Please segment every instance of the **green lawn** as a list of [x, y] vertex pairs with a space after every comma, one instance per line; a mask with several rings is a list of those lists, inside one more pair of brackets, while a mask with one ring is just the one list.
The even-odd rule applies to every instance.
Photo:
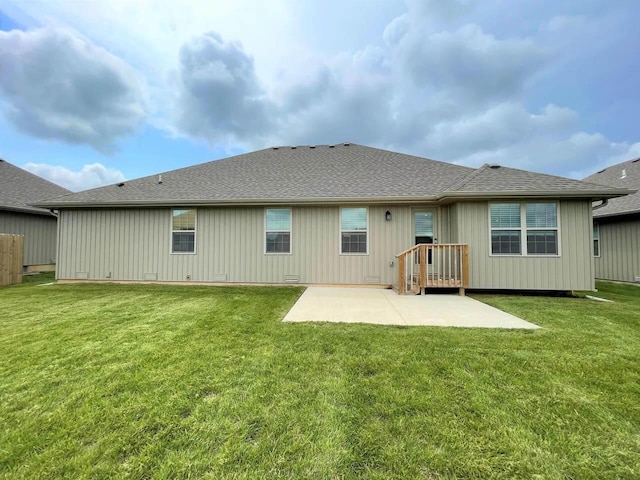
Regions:
[[543, 326], [539, 331], [521, 331], [419, 327], [408, 328], [343, 324], [284, 324], [279, 321], [303, 289], [118, 285], [37, 285], [51, 279], [45, 276], [20, 286], [0, 288], [0, 478], [306, 478], [317, 479], [384, 478], [595, 478], [640, 478], [640, 288], [601, 283], [599, 295], [616, 301], [605, 304], [584, 299], [486, 295], [477, 298]]

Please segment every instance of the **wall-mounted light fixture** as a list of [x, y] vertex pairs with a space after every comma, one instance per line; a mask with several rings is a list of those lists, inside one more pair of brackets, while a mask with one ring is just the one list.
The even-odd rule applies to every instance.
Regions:
[[385, 217], [386, 221], [391, 221], [392, 217], [392, 215], [390, 211], [388, 209], [385, 214]]

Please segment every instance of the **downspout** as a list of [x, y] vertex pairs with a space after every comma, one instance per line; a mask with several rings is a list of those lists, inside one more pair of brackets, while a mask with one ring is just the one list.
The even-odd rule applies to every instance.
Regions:
[[594, 211], [601, 208], [606, 207], [604, 206], [608, 205], [609, 199], [603, 199], [601, 204], [597, 205], [598, 206], [593, 206], [592, 209]]

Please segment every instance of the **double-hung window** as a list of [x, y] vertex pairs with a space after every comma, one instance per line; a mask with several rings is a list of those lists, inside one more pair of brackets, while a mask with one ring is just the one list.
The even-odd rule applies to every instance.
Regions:
[[270, 254], [291, 254], [291, 209], [285, 208], [278, 208], [276, 209], [266, 209], [265, 216], [265, 253]]
[[367, 208], [342, 208], [340, 211], [340, 225], [341, 245], [340, 254], [368, 254], [368, 213]]
[[559, 255], [558, 220], [558, 207], [556, 203], [496, 203], [490, 205], [491, 255]]
[[195, 253], [196, 221], [196, 209], [172, 209], [172, 234], [171, 253]]
[[596, 257], [600, 257], [600, 241], [599, 228], [599, 224], [595, 223], [594, 222], [593, 229], [593, 246], [594, 256]]
[[558, 234], [557, 203], [531, 203], [525, 205], [526, 211], [526, 228], [527, 250], [527, 255], [558, 255]]
[[521, 213], [520, 204], [512, 203], [507, 203], [503, 204], [490, 204], [490, 210], [491, 232], [491, 253], [495, 255], [517, 255], [521, 254], [521, 233]]

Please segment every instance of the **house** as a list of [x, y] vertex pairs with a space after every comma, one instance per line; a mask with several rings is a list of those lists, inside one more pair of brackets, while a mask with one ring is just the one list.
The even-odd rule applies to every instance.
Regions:
[[611, 166], [586, 178], [585, 181], [608, 185], [618, 188], [625, 188], [637, 191], [633, 194], [599, 203], [594, 206], [593, 215], [594, 219], [593, 236], [595, 263], [595, 278], [628, 282], [640, 282], [640, 193], [636, 190], [640, 190], [640, 157]]
[[476, 169], [349, 143], [335, 145], [275, 147], [40, 202], [39, 207], [59, 209], [59, 281], [90, 280], [259, 283], [276, 284], [292, 283], [388, 286], [415, 279], [414, 263], [428, 258], [414, 251], [413, 262], [397, 255], [417, 244], [429, 244], [427, 280], [452, 285], [445, 280], [461, 276], [459, 251], [466, 244], [468, 265], [464, 286], [481, 289], [569, 290], [595, 288], [591, 239], [591, 202], [627, 194], [628, 190], [493, 165]]
[[41, 199], [72, 193], [66, 189], [28, 172], [0, 159], [0, 233], [24, 235], [24, 243], [23, 261], [26, 271], [43, 271], [54, 270], [56, 261], [57, 216], [48, 209], [39, 208], [29, 205]]

